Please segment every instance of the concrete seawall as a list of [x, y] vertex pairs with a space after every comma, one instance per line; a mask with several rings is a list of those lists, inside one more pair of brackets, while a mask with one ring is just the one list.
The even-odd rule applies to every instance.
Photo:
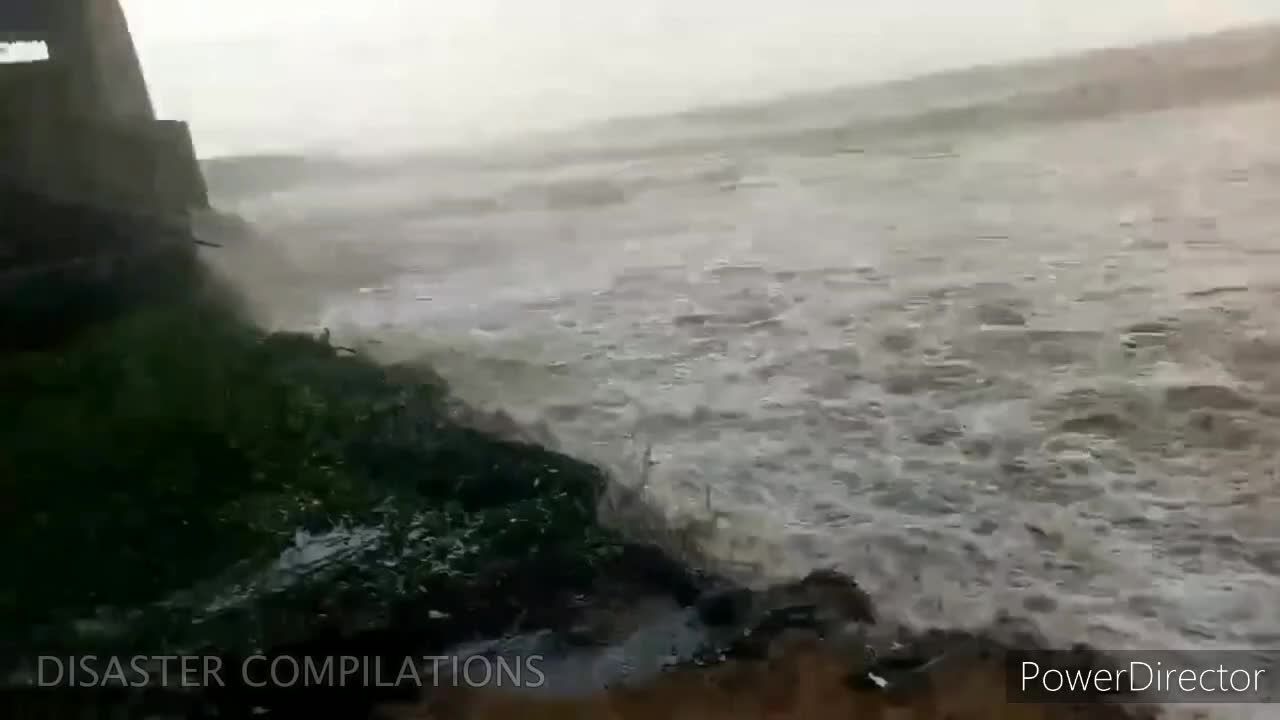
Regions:
[[0, 11], [0, 41], [40, 41], [49, 45], [49, 61], [0, 65], [0, 182], [58, 200], [136, 214], [181, 219], [190, 211], [207, 207], [207, 194], [188, 127], [182, 122], [156, 120], [138, 58], [118, 0], [15, 0]]

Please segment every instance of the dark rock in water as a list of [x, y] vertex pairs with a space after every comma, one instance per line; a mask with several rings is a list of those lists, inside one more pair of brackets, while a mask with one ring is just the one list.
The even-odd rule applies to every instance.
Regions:
[[733, 627], [757, 636], [771, 636], [786, 629], [811, 628], [848, 622], [875, 623], [875, 613], [870, 599], [851, 578], [832, 570], [816, 570], [801, 580], [758, 591], [736, 588], [710, 593], [697, 603], [699, 619], [710, 627]]
[[712, 627], [722, 627], [742, 622], [749, 610], [753, 599], [752, 593], [744, 589], [736, 589], [713, 594], [700, 600], [697, 605], [698, 617], [705, 624]]
[[660, 592], [668, 594], [682, 606], [691, 606], [706, 589], [721, 581], [692, 569], [682, 564], [661, 548], [652, 545], [632, 544], [624, 547], [616, 562], [620, 578], [624, 572], [628, 583], [645, 588], [650, 592]]
[[765, 592], [766, 603], [772, 606], [807, 606], [822, 610], [833, 619], [849, 622], [875, 623], [875, 614], [873, 605], [868, 595], [849, 577], [833, 570], [818, 570], [811, 573], [798, 583], [779, 586]]

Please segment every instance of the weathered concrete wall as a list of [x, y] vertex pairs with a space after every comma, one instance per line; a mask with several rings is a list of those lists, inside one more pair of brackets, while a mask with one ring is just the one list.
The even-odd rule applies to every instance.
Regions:
[[0, 112], [7, 116], [26, 116], [31, 123], [38, 122], [38, 118], [72, 114], [77, 103], [66, 67], [47, 62], [0, 64]]
[[70, 79], [78, 102], [83, 110], [118, 119], [154, 119], [154, 111], [127, 22], [118, 0], [3, 0], [0, 4], [0, 40], [39, 40], [47, 43], [52, 60], [75, 69]]
[[[49, 47], [49, 62], [0, 65], [0, 182], [48, 195], [53, 198], [146, 214], [176, 215], [207, 206], [207, 195], [186, 124], [157, 120], [127, 24], [118, 0], [5, 0], [0, 7], [0, 38], [45, 40]], [[5, 29], [6, 15], [14, 26]]]
[[3, 0], [0, 4], [0, 41], [21, 41], [35, 39], [46, 34], [51, 22], [52, 13], [55, 11], [58, 0], [49, 0], [45, 2], [38, 2], [34, 0]]
[[69, 16], [59, 20], [58, 31], [64, 35], [50, 41], [50, 55], [52, 60], [80, 68], [76, 75], [88, 105], [101, 115], [116, 120], [155, 120], [155, 114], [143, 73], [126, 20], [118, 0], [61, 0]]
[[0, 180], [61, 200], [139, 213], [178, 216], [206, 204], [204, 183], [193, 154], [190, 136], [185, 123], [160, 121], [139, 124], [103, 123], [59, 113], [0, 113]]

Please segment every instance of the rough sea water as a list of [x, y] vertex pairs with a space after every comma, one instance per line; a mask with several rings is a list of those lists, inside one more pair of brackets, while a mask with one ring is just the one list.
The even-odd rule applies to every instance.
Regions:
[[991, 128], [937, 128], [863, 138], [790, 127], [774, 141], [717, 143], [714, 117], [699, 120], [697, 142], [683, 142], [677, 121], [646, 149], [625, 149], [626, 129], [594, 137], [590, 151], [348, 169], [220, 201], [299, 262], [310, 284], [291, 324], [332, 329], [335, 337], [388, 358], [428, 360], [468, 399], [549, 431], [566, 451], [602, 462], [676, 516], [704, 523], [703, 544], [720, 562], [763, 577], [794, 576], [823, 565], [851, 572], [891, 618], [918, 626], [977, 627], [1001, 612], [1031, 620], [1054, 641], [1117, 649], [1280, 648], [1280, 144], [1280, 98], [1258, 98]]

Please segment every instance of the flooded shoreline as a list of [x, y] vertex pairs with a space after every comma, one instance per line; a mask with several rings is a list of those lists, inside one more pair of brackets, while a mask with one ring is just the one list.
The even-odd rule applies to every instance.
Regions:
[[1027, 620], [1056, 643], [1087, 642], [1103, 648], [1262, 648], [1280, 642], [1276, 448], [1280, 442], [1280, 265], [1274, 264], [1280, 155], [1267, 139], [1280, 114], [1280, 101], [1266, 98], [973, 133], [930, 132], [851, 144], [822, 133], [797, 146], [738, 146], [608, 160], [590, 156], [534, 170], [499, 166], [424, 167], [326, 187], [301, 185], [233, 205], [268, 238], [309, 253], [312, 310], [294, 316], [378, 357], [428, 361], [471, 404], [505, 410], [522, 426], [544, 429], [566, 452], [598, 462], [675, 517], [706, 529], [698, 538], [706, 555], [761, 583], [838, 566], [911, 627], [980, 628], [1001, 612]]

